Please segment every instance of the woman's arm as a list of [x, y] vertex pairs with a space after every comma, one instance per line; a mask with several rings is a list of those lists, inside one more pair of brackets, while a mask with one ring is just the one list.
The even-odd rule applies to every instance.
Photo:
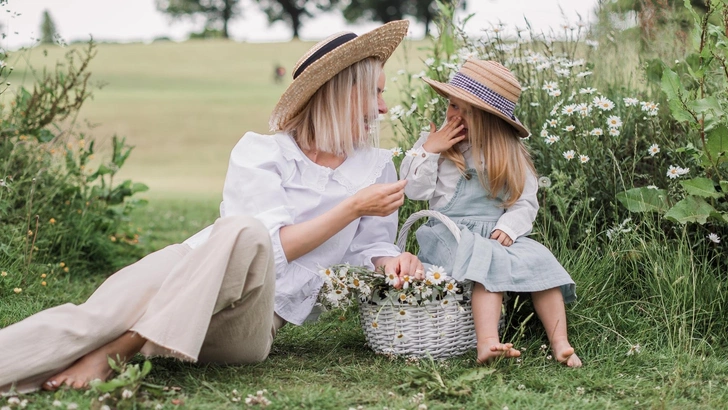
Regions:
[[[507, 247], [519, 237], [526, 235], [532, 230], [534, 221], [539, 207], [537, 197], [537, 192], [538, 186], [536, 177], [530, 171], [526, 177], [524, 189], [520, 198], [510, 207], [505, 212], [499, 219], [490, 238], [498, 240]], [[504, 234], [509, 238], [504, 238], [502, 234]]]

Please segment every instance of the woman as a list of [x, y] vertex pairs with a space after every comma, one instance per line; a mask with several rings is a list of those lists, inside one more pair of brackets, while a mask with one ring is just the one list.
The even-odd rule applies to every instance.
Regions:
[[275, 136], [247, 133], [232, 151], [220, 209], [221, 219], [181, 244], [171, 245], [114, 274], [82, 306], [68, 304], [49, 309], [0, 331], [0, 393], [14, 387], [21, 393], [39, 388], [54, 390], [64, 385], [81, 389], [94, 379], [107, 379], [111, 373], [106, 358], [126, 360], [137, 354], [171, 356], [185, 360], [233, 364], [259, 362], [266, 359], [277, 330], [287, 322], [301, 325], [312, 310], [322, 283], [316, 272], [321, 267], [343, 262], [385, 269], [402, 275], [422, 272], [422, 265], [414, 255], [400, 252], [393, 244], [397, 223], [396, 209], [403, 203], [405, 182], [398, 182], [389, 151], [371, 148], [376, 141], [375, 118], [387, 110], [381, 95], [385, 81], [382, 66], [406, 34], [409, 23], [398, 20], [358, 37], [352, 33], [339, 33], [317, 44], [294, 67], [294, 80], [276, 105], [269, 121]]

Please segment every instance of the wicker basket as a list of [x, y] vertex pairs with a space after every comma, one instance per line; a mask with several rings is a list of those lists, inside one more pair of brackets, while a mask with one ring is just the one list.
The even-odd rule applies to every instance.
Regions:
[[[433, 301], [421, 306], [393, 303], [389, 301], [383, 302], [374, 299], [359, 304], [361, 322], [368, 344], [376, 353], [422, 357], [445, 358], [462, 354], [468, 350], [476, 347], [476, 341], [470, 300], [458, 294], [459, 298], [448, 299], [446, 305], [440, 301]], [[423, 217], [433, 217], [445, 224], [456, 239], [460, 241], [460, 231], [456, 224], [446, 216], [436, 211], [424, 210], [412, 214], [403, 225], [399, 233], [397, 245], [404, 251], [409, 229], [415, 221]], [[405, 316], [400, 314], [400, 310], [404, 310]]]

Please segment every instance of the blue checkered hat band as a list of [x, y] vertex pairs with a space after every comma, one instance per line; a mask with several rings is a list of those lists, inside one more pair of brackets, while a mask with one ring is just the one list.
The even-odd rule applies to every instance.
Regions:
[[514, 116], [515, 103], [508, 100], [498, 93], [488, 87], [461, 73], [456, 73], [454, 77], [450, 80], [449, 84], [466, 91], [477, 97], [503, 114], [507, 117], [516, 120]]

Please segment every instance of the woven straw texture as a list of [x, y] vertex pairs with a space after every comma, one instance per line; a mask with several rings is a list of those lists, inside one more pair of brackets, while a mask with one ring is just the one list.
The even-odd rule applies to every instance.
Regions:
[[[458, 73], [465, 75], [480, 84], [492, 90], [511, 103], [517, 103], [521, 93], [521, 87], [517, 79], [508, 69], [497, 62], [469, 59], [463, 65]], [[515, 128], [521, 137], [528, 137], [530, 133], [520, 122], [507, 116], [470, 92], [451, 84], [442, 83], [428, 78], [422, 79], [441, 95], [447, 98], [454, 97], [503, 119]]]
[[[462, 354], [476, 347], [476, 340], [470, 300], [459, 296], [459, 300], [448, 299], [449, 303], [444, 305], [439, 301], [432, 301], [422, 306], [393, 303], [386, 301], [382, 304], [373, 301], [359, 302], [360, 320], [368, 344], [376, 353], [422, 357], [430, 356], [434, 358], [442, 359]], [[459, 242], [460, 232], [456, 224], [446, 216], [434, 210], [422, 210], [411, 215], [402, 226], [399, 233], [397, 244], [403, 252], [410, 227], [419, 219], [425, 217], [435, 218], [444, 223]], [[502, 312], [498, 330], [502, 330], [505, 323], [505, 316]], [[405, 311], [404, 315], [400, 315], [400, 310]], [[376, 321], [376, 326], [371, 325]]]
[[[405, 20], [398, 20], [383, 25], [377, 28], [343, 44], [327, 53], [307, 67], [289, 86], [283, 94], [274, 108], [270, 117], [269, 124], [272, 131], [280, 131], [283, 125], [301, 111], [307, 102], [320, 87], [344, 69], [366, 58], [373, 57], [385, 63], [407, 33], [409, 22]], [[314, 45], [297, 63], [292, 72], [296, 72], [298, 67], [313, 53], [334, 39], [346, 33], [338, 33]]]

